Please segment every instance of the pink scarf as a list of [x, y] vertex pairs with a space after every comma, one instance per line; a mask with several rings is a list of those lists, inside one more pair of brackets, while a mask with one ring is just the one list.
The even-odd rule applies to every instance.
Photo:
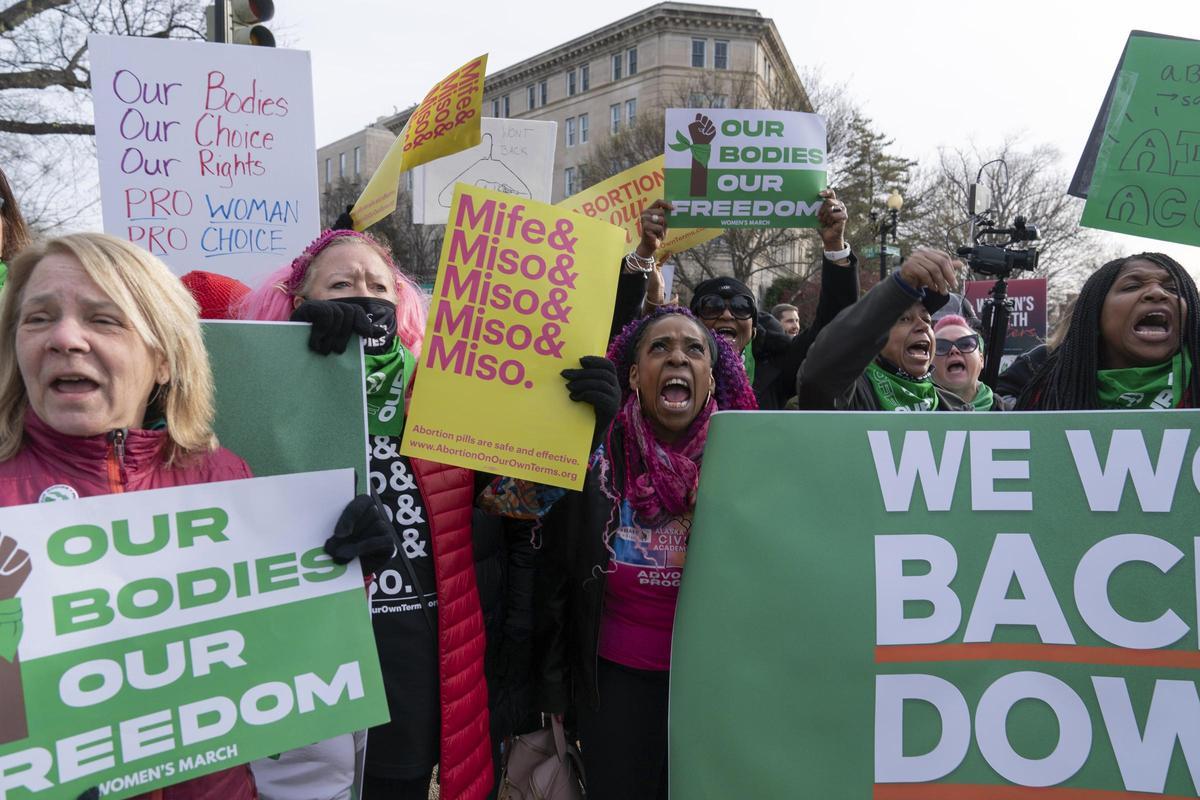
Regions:
[[670, 444], [663, 443], [655, 436], [643, 414], [637, 395], [630, 393], [619, 413], [619, 419], [624, 432], [625, 458], [625, 478], [624, 497], [643, 521], [654, 522], [670, 515], [681, 515], [692, 510], [695, 503], [701, 461], [710, 419], [716, 408], [716, 400], [710, 397], [707, 404], [678, 441]]

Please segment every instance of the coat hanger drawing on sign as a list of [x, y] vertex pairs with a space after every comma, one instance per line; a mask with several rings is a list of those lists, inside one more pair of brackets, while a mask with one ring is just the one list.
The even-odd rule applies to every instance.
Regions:
[[532, 193], [526, 184], [503, 162], [493, 157], [493, 142], [491, 133], [484, 133], [483, 138], [486, 142], [487, 156], [478, 160], [455, 178], [439, 193], [438, 202], [442, 207], [450, 208], [456, 183], [462, 182], [476, 187], [490, 189], [532, 200]]

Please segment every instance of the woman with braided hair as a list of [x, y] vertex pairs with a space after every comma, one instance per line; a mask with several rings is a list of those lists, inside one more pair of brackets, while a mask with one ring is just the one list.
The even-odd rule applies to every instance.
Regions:
[[1143, 253], [1107, 262], [1090, 277], [1081, 290], [1065, 338], [1022, 392], [1016, 405], [1019, 410], [1156, 409], [1195, 407], [1200, 396], [1200, 377], [1194, 367], [1200, 354], [1200, 321], [1193, 312], [1200, 306], [1195, 283], [1178, 262], [1162, 253]]
[[563, 371], [572, 398], [602, 406], [593, 398], [610, 390], [617, 417], [596, 443], [582, 491], [566, 493], [543, 518], [543, 562], [539, 567], [537, 701], [539, 710], [559, 714], [575, 708], [590, 799], [640, 800], [666, 797], [666, 737], [668, 670], [675, 605], [685, 560], [702, 459], [710, 419], [717, 410], [746, 410], [758, 407], [740, 358], [724, 337], [715, 336], [684, 307], [666, 306], [628, 324], [609, 346], [608, 359], [582, 358], [584, 369]]

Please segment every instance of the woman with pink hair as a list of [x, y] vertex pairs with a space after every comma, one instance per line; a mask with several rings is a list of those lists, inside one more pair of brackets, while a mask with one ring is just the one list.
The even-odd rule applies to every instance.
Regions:
[[[243, 300], [238, 317], [312, 322], [309, 348], [323, 354], [345, 351], [353, 332], [364, 338], [371, 496], [362, 496], [357, 524], [393, 526], [401, 545], [370, 582], [371, 609], [391, 721], [369, 731], [363, 797], [367, 800], [426, 800], [433, 766], [440, 763], [441, 796], [461, 800], [484, 800], [493, 785], [493, 747], [489, 732], [488, 692], [484, 676], [485, 637], [472, 537], [475, 474], [468, 470], [407, 457], [398, 452], [405, 420], [405, 401], [421, 349], [429, 298], [395, 266], [389, 252], [369, 235], [345, 229], [323, 232], [292, 264], [277, 271]], [[342, 737], [254, 763], [255, 772], [264, 800], [316, 797], [350, 797], [355, 761], [354, 742]], [[528, 594], [532, 594], [532, 552], [528, 572]], [[479, 581], [499, 572], [481, 568]]]

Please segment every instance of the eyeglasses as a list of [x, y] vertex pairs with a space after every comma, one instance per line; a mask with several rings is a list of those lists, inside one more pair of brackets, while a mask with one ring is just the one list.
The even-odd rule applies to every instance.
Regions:
[[944, 356], [948, 354], [952, 347], [956, 349], [963, 354], [974, 352], [980, 347], [980, 338], [978, 334], [971, 334], [954, 340], [937, 338], [935, 346], [935, 354], [939, 356]]
[[710, 320], [719, 318], [728, 307], [734, 319], [741, 320], [750, 319], [754, 314], [754, 304], [752, 298], [741, 294], [726, 298], [718, 294], [707, 294], [700, 299], [698, 307], [698, 314], [703, 319]]

